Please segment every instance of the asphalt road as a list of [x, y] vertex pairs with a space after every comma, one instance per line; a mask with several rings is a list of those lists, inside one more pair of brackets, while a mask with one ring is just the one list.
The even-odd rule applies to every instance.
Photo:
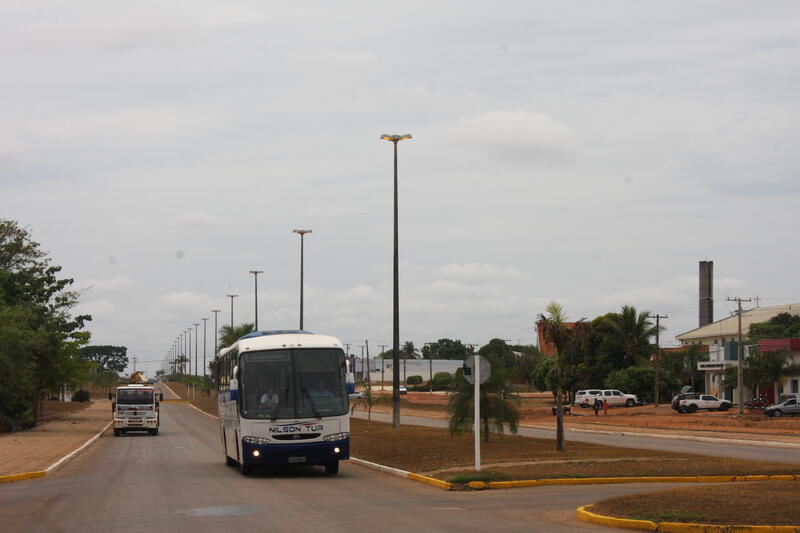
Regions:
[[184, 404], [163, 404], [160, 435], [128, 435], [115, 438], [108, 432], [85, 452], [48, 478], [0, 485], [0, 532], [144, 531], [199, 532], [209, 531], [286, 532], [445, 531], [561, 532], [610, 530], [574, 520], [575, 507], [609, 496], [655, 490], [670, 486], [650, 484], [537, 487], [485, 492], [447, 492], [347, 463], [343, 464], [337, 477], [326, 477], [321, 468], [311, 467], [246, 477], [224, 464], [216, 422]]
[[[800, 463], [800, 448], [791, 448], [769, 447], [755, 443], [751, 445], [719, 442], [710, 442], [663, 438], [637, 437], [635, 433], [626, 433], [622, 431], [612, 434], [579, 432], [571, 431], [568, 427], [565, 436], [568, 448], [569, 441], [587, 442], [607, 445], [633, 448], [658, 450], [754, 460], [783, 462], [795, 464]], [[446, 427], [446, 420], [423, 417], [401, 416], [401, 423], [431, 427]], [[519, 434], [524, 436], [549, 439], [555, 439], [555, 430], [526, 428], [520, 428]], [[391, 423], [391, 414], [372, 413], [372, 419]], [[363, 412], [356, 412], [355, 417], [366, 418]]]

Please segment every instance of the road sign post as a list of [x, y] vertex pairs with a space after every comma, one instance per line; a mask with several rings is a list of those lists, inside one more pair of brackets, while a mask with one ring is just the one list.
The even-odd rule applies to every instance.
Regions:
[[471, 358], [466, 359], [464, 365], [464, 376], [468, 382], [474, 384], [474, 438], [475, 460], [475, 470], [480, 472], [481, 466], [480, 443], [480, 384], [484, 383], [491, 376], [491, 366], [488, 360], [478, 355], [476, 355]]

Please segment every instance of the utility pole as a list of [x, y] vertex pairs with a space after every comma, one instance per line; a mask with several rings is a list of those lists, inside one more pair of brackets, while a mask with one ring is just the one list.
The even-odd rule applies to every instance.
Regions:
[[385, 361], [385, 348], [389, 345], [378, 345], [381, 349], [381, 390], [384, 390], [384, 381]]
[[660, 318], [668, 318], [668, 315], [661, 315], [657, 314], [655, 315], [649, 315], [648, 318], [655, 318], [656, 322], [656, 348], [654, 361], [655, 377], [655, 395], [654, 406], [659, 407], [659, 379], [660, 357]]
[[751, 298], [728, 297], [726, 301], [733, 301], [737, 302], [738, 308], [737, 312], [738, 320], [738, 335], [737, 358], [738, 365], [737, 374], [737, 392], [738, 412], [739, 416], [744, 414], [744, 399], [743, 390], [744, 386], [743, 381], [743, 356], [742, 333], [741, 319], [742, 311], [742, 302], [752, 302]]
[[365, 339], [366, 361], [367, 366], [366, 369], [366, 379], [365, 381], [371, 385], [370, 364], [369, 348], [368, 344], [368, 340]]
[[364, 353], [365, 345], [358, 345], [361, 349], [361, 353], [362, 373], [362, 381], [366, 381], [365, 374], [364, 357]]

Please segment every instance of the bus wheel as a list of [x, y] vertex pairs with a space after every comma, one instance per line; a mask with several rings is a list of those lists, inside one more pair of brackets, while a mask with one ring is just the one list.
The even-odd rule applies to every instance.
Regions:
[[339, 470], [339, 461], [333, 461], [325, 464], [325, 471], [326, 475], [332, 476], [333, 475], [337, 475]]
[[253, 465], [243, 464], [245, 463], [241, 462], [239, 464], [241, 474], [244, 476], [247, 476], [252, 474], [254, 469]]
[[226, 466], [232, 467], [230, 466], [235, 466], [237, 465], [237, 461], [226, 455], [225, 458], [225, 460]]

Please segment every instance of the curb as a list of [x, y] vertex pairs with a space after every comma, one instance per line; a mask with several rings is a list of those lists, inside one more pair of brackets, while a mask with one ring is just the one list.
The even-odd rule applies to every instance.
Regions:
[[[219, 421], [219, 417], [211, 414], [197, 407], [188, 401], [184, 401], [181, 403], [184, 403], [189, 406], [196, 410], [202, 414]], [[174, 403], [178, 403], [180, 402], [176, 402]]]
[[800, 526], [777, 526], [727, 525], [692, 523], [658, 522], [618, 518], [594, 513], [588, 510], [592, 506], [582, 506], [576, 509], [576, 519], [605, 526], [625, 529], [671, 533], [795, 533], [800, 531]]
[[571, 485], [604, 484], [647, 483], [712, 483], [758, 481], [800, 481], [800, 475], [742, 475], [738, 476], [730, 475], [704, 476], [659, 476], [625, 477], [587, 478], [553, 478], [549, 479], [493, 482], [472, 481], [467, 484], [470, 488], [479, 490], [484, 489], [504, 489], [545, 485]]
[[73, 451], [57, 461], [44, 470], [15, 474], [0, 476], [0, 483], [7, 483], [32, 479], [43, 478], [52, 473], [90, 446], [101, 437], [104, 432], [114, 423], [111, 420], [103, 429], [83, 444]]
[[[627, 437], [639, 437], [659, 439], [668, 439], [715, 443], [724, 443], [737, 445], [762, 446], [777, 448], [800, 449], [800, 444], [772, 441], [762, 441], [742, 439], [737, 439], [721, 437], [707, 437], [675, 434], [643, 433], [631, 431], [621, 431], [599, 430], [580, 428], [565, 428], [569, 431], [580, 433], [612, 435], [617, 435]], [[555, 428], [543, 425], [532, 424], [530, 425], [520, 425], [520, 427], [533, 429], [554, 431]]]
[[383, 472], [407, 479], [423, 483], [432, 486], [446, 490], [452, 490], [454, 484], [426, 476], [398, 469], [352, 457], [349, 462], [365, 467]]

